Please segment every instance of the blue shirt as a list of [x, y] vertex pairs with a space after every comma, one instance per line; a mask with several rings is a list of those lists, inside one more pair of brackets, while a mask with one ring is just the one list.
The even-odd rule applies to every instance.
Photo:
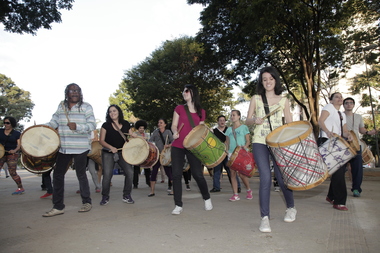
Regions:
[[231, 127], [229, 127], [226, 132], [225, 135], [229, 137], [229, 149], [228, 151], [230, 154], [234, 152], [234, 151], [237, 146], [245, 146], [246, 144], [246, 135], [249, 134], [250, 134], [248, 127], [246, 125], [242, 125], [235, 129], [236, 136], [236, 140]]

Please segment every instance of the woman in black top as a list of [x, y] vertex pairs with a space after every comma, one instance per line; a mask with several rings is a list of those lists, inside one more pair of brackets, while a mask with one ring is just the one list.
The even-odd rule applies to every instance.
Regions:
[[124, 120], [123, 113], [120, 107], [116, 105], [110, 105], [107, 111], [106, 121], [102, 126], [100, 133], [100, 143], [103, 147], [102, 154], [103, 176], [102, 185], [102, 199], [99, 205], [107, 205], [109, 201], [110, 185], [113, 174], [114, 165], [117, 162], [122, 169], [125, 175], [123, 194], [123, 202], [130, 204], [133, 204], [134, 202], [131, 196], [132, 187], [133, 171], [132, 166], [125, 161], [121, 153], [121, 150], [126, 140], [125, 132], [132, 136], [137, 137], [130, 128], [130, 125], [128, 121]]

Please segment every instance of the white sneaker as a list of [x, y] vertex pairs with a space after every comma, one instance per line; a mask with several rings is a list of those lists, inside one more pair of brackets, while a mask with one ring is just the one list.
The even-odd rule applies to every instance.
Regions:
[[296, 217], [297, 211], [294, 207], [292, 208], [287, 208], [286, 213], [284, 219], [285, 222], [292, 222], [296, 220]]
[[280, 187], [279, 186], [275, 186], [274, 189], [275, 192], [279, 192], [280, 191]]
[[269, 220], [268, 216], [264, 216], [263, 218], [262, 216], [261, 223], [259, 229], [261, 232], [265, 233], [269, 233], [271, 232], [270, 223], [269, 225]]
[[179, 206], [176, 205], [173, 211], [172, 212], [173, 215], [179, 215], [183, 210], [183, 208]]
[[205, 201], [205, 210], [208, 211], [213, 209], [213, 204], [212, 206], [211, 198], [210, 198], [206, 200]]
[[48, 212], [47, 212], [41, 216], [46, 217], [52, 217], [58, 215], [64, 214], [64, 210], [60, 210], [53, 208]]

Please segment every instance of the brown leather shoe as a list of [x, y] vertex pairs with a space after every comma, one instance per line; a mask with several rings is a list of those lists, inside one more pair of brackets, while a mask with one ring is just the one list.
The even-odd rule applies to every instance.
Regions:
[[341, 211], [348, 211], [348, 208], [344, 205], [333, 205], [333, 209], [334, 208]]
[[326, 200], [326, 201], [333, 205], [333, 200], [331, 200], [327, 195]]

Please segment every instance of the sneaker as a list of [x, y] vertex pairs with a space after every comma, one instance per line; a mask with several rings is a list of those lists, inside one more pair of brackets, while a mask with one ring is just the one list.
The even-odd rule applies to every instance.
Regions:
[[220, 192], [220, 189], [212, 188], [210, 191], [211, 193], [214, 192]]
[[205, 201], [205, 210], [208, 211], [212, 210], [213, 208], [212, 201], [211, 203], [211, 198], [210, 198], [206, 200]]
[[279, 186], [275, 186], [274, 189], [275, 192], [279, 192], [280, 191], [280, 187]]
[[297, 211], [294, 207], [292, 208], [287, 208], [286, 213], [284, 219], [285, 222], [292, 222], [296, 220], [296, 217]]
[[183, 210], [183, 208], [179, 206], [176, 205], [173, 211], [172, 212], [173, 215], [179, 215]]
[[265, 216], [261, 218], [261, 223], [259, 229], [261, 232], [265, 233], [269, 233], [271, 232], [270, 223], [269, 225], [269, 220], [268, 216]]
[[250, 199], [249, 200], [253, 199], [252, 192], [252, 190], [251, 189], [247, 191], [247, 194], [246, 199]]
[[103, 196], [101, 201], [100, 204], [100, 205], [104, 206], [108, 204], [109, 200], [109, 197], [105, 196]]
[[79, 208], [78, 212], [87, 212], [91, 210], [92, 209], [92, 205], [89, 203], [84, 203], [80, 209]]
[[19, 188], [14, 192], [13, 191], [12, 195], [20, 195], [24, 193], [25, 192], [24, 188]]
[[228, 200], [231, 201], [235, 201], [240, 200], [240, 197], [236, 194], [235, 194]]
[[134, 201], [131, 197], [131, 195], [126, 195], [128, 196], [123, 196], [123, 197], [122, 201], [129, 204], [134, 204]]
[[53, 195], [51, 194], [53, 193], [46, 193], [40, 197], [42, 199], [47, 198]]
[[353, 192], [353, 196], [356, 197], [360, 197], [360, 192], [358, 190], [354, 190]]
[[172, 190], [172, 188], [170, 187], [168, 187], [167, 192], [171, 192]]
[[189, 184], [186, 184], [186, 189], [187, 191], [191, 191], [191, 189]]
[[348, 211], [348, 208], [344, 205], [333, 205], [333, 209], [334, 208], [341, 211]]
[[52, 217], [58, 215], [64, 214], [64, 210], [60, 210], [53, 208], [48, 212], [47, 212], [41, 216], [46, 217]]

